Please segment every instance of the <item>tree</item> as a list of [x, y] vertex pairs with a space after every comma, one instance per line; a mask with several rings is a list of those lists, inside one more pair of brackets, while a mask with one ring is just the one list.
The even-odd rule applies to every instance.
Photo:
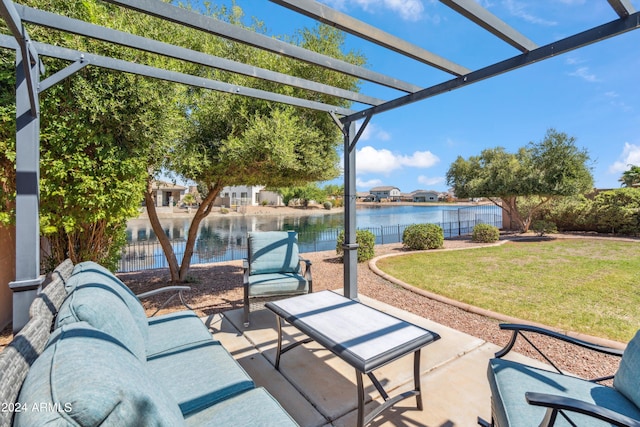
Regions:
[[[213, 204], [223, 187], [230, 185], [265, 185], [271, 187], [297, 186], [316, 181], [323, 181], [335, 178], [339, 174], [337, 149], [341, 142], [341, 133], [328, 114], [230, 94], [194, 89], [191, 92], [191, 102], [185, 109], [190, 127], [171, 149], [166, 159], [165, 167], [183, 178], [198, 183], [203, 199], [194, 215], [188, 232], [184, 255], [180, 265], [167, 237], [163, 233], [154, 208], [150, 186], [145, 194], [150, 221], [167, 258], [172, 282], [186, 281], [200, 223], [211, 211]], [[286, 71], [294, 75], [351, 90], [357, 90], [357, 79], [240, 44], [200, 36], [198, 42], [203, 50], [226, 58], [248, 62], [260, 67]], [[301, 30], [292, 42], [309, 49], [360, 65], [364, 62], [363, 58], [353, 53], [343, 53], [344, 34], [333, 28], [321, 25], [311, 29]], [[348, 102], [325, 95], [310, 94], [304, 90], [217, 71], [202, 70], [204, 76], [223, 80], [234, 84], [278, 92], [348, 107]], [[231, 9], [209, 10], [205, 12], [241, 26], [242, 10], [236, 6]], [[263, 28], [258, 22], [252, 29], [259, 31]]]
[[[41, 233], [48, 238], [52, 252], [42, 258], [52, 266], [69, 257], [74, 263], [92, 259], [114, 269], [125, 240], [126, 221], [138, 214], [150, 154], [163, 140], [175, 138], [185, 117], [178, 103], [184, 92], [184, 87], [142, 77], [88, 66], [41, 94], [41, 164], [40, 199]], [[96, 1], [69, 2], [64, 0], [47, 1], [47, 9], [64, 15], [117, 29], [124, 29], [152, 37], [167, 38], [175, 34], [170, 24], [160, 24], [153, 18]], [[164, 60], [152, 55], [85, 38], [38, 27], [28, 27], [33, 39], [74, 49], [156, 65]], [[13, 51], [1, 50], [2, 117], [3, 130], [0, 135], [3, 155], [0, 160], [4, 171], [12, 169], [15, 158], [15, 127], [3, 125], [15, 122], [14, 56]], [[2, 180], [2, 219], [6, 224], [14, 218], [15, 180], [8, 173]], [[43, 58], [49, 75], [68, 65], [65, 61]], [[37, 8], [42, 6], [44, 0], [29, 0], [21, 3]]]
[[587, 151], [576, 147], [575, 138], [549, 128], [543, 140], [538, 143], [531, 142], [513, 154], [500, 147], [483, 150], [479, 156], [473, 156], [466, 160], [459, 156], [447, 171], [447, 183], [452, 186], [457, 197], [464, 198], [486, 197], [506, 211], [510, 218], [517, 222], [523, 232], [528, 231], [532, 219], [539, 210], [553, 199], [561, 197], [582, 194], [592, 188], [593, 182]]
[[629, 164], [630, 169], [624, 172], [619, 180], [622, 184], [623, 187], [633, 187], [640, 186], [640, 166]]
[[313, 183], [309, 183], [309, 184], [302, 186], [283, 188], [279, 190], [279, 191], [283, 198], [283, 201], [287, 206], [291, 200], [299, 200], [306, 209], [310, 201], [323, 202], [327, 197], [326, 190], [319, 188], [317, 184]]

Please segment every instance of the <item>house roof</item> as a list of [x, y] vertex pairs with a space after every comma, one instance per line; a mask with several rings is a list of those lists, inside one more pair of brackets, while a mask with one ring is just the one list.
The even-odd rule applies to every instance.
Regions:
[[394, 186], [377, 186], [379, 187], [374, 187], [369, 190], [372, 191], [381, 192], [390, 191], [394, 189], [395, 189], [399, 191], [399, 188]]
[[160, 190], [164, 190], [168, 191], [173, 190], [185, 190], [188, 188], [187, 187], [179, 185], [165, 181], [158, 180], [154, 180], [152, 186], [152, 187]]

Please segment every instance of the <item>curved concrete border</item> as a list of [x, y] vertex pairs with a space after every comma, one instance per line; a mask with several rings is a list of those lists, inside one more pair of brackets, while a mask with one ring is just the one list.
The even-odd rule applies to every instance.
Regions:
[[[384, 272], [378, 268], [376, 264], [378, 260], [391, 257], [422, 253], [433, 253], [434, 251], [425, 250], [387, 254], [376, 257], [369, 261], [368, 265], [371, 271], [384, 279], [412, 292], [423, 296], [458, 308], [462, 310], [483, 316], [495, 319], [502, 322], [511, 323], [525, 324], [552, 330], [569, 336], [603, 346], [621, 349], [626, 348], [626, 343], [611, 340], [580, 333], [558, 329], [541, 324], [509, 316], [461, 302], [418, 288], [400, 280]], [[446, 251], [467, 250], [497, 246], [502, 245], [509, 240], [502, 240], [496, 243], [465, 248], [460, 248], [442, 249]]]

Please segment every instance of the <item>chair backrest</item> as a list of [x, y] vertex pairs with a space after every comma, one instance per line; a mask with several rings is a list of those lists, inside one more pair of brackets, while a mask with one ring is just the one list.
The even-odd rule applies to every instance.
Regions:
[[632, 340], [628, 344], [624, 351], [618, 370], [614, 378], [614, 387], [637, 406], [640, 408], [640, 387], [637, 385], [640, 384], [640, 331], [638, 331]]
[[67, 295], [68, 295], [64, 285], [72, 274], [73, 266], [71, 261], [67, 259], [57, 267], [51, 274], [51, 278], [50, 282], [46, 284], [31, 305], [29, 311], [30, 317], [42, 317], [48, 320], [50, 325]]
[[249, 275], [276, 273], [300, 273], [299, 251], [297, 241], [297, 233], [294, 231], [272, 231], [270, 232], [252, 232], [248, 233], [248, 249]]

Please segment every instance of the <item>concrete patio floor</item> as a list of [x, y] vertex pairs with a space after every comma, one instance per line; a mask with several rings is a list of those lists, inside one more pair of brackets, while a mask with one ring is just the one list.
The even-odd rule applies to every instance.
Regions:
[[[276, 316], [265, 308], [251, 313], [251, 327], [244, 329], [242, 319], [242, 309], [237, 309], [203, 319], [214, 334], [254, 380], [257, 386], [265, 387], [301, 426], [355, 426], [357, 417], [357, 399], [356, 376], [354, 369], [314, 342], [297, 347], [282, 356], [279, 371], [275, 371], [274, 364], [277, 342]], [[424, 410], [419, 412], [415, 407], [416, 402], [413, 397], [402, 401], [373, 420], [370, 426], [431, 426], [445, 427], [477, 425], [477, 416], [490, 420], [490, 393], [486, 373], [488, 361], [500, 347], [364, 296], [360, 296], [360, 302], [440, 334], [441, 339], [423, 349], [421, 361], [421, 380]], [[381, 368], [374, 373], [390, 396], [413, 388], [413, 354]], [[366, 376], [365, 383], [368, 402], [365, 414], [384, 401]], [[296, 328], [285, 326], [283, 344], [304, 337]], [[510, 359], [523, 361], [536, 365], [540, 363], [514, 353], [509, 355]]]

